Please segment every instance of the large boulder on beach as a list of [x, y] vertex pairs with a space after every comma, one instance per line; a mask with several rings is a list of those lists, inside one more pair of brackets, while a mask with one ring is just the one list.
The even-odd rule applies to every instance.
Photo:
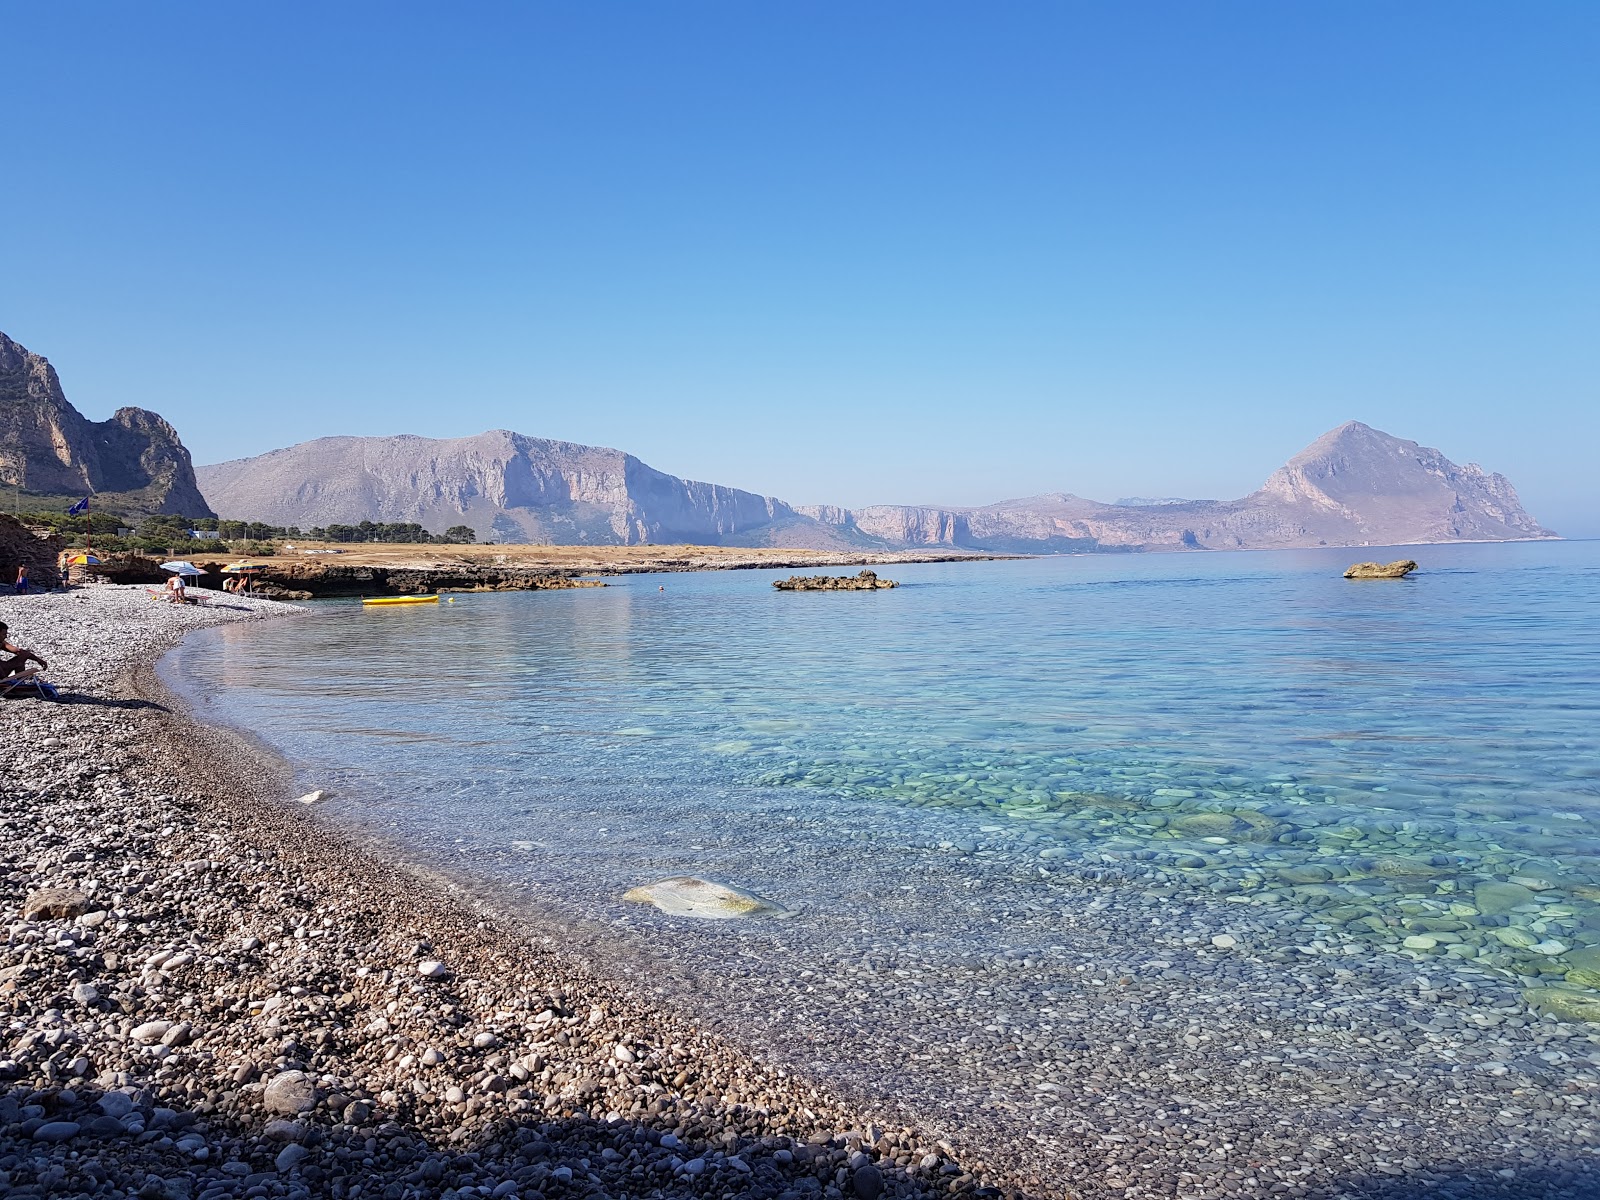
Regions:
[[634, 888], [625, 893], [623, 899], [634, 902], [649, 903], [670, 915], [706, 919], [729, 919], [760, 914], [787, 915], [787, 910], [780, 905], [738, 888], [691, 876], [678, 876]]
[[270, 1112], [291, 1116], [309, 1111], [315, 1107], [317, 1098], [314, 1083], [310, 1076], [298, 1070], [289, 1070], [278, 1073], [267, 1085], [263, 1094], [263, 1105]]
[[1363, 562], [1354, 564], [1348, 568], [1344, 574], [1345, 579], [1396, 579], [1405, 577], [1409, 573], [1418, 569], [1418, 563], [1413, 560], [1396, 560], [1389, 563]]
[[85, 893], [68, 888], [50, 887], [37, 890], [29, 894], [23, 906], [23, 919], [29, 921], [76, 918], [87, 910], [89, 898]]

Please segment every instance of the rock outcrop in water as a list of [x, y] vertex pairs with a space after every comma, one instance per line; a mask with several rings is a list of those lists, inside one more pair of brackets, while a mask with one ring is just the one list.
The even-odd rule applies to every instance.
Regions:
[[202, 517], [214, 515], [198, 487], [190, 457], [173, 427], [155, 413], [135, 407], [120, 408], [107, 421], [89, 422], [67, 400], [53, 366], [0, 332], [0, 484], [40, 496], [78, 498], [91, 492], [100, 494], [103, 504], [150, 513]]
[[1031, 553], [1266, 548], [1521, 539], [1553, 536], [1524, 511], [1509, 480], [1471, 464], [1459, 466], [1433, 450], [1352, 421], [1326, 434], [1271, 475], [1259, 490], [1238, 500], [1103, 503], [1062, 492], [977, 507], [791, 505], [775, 498], [667, 475], [620, 451], [534, 438], [504, 431], [446, 440], [409, 437], [320, 439], [248, 459], [198, 469], [210, 503], [231, 517], [306, 528], [335, 523], [416, 521], [435, 533], [453, 525], [470, 524], [482, 540], [582, 544], [691, 543], [829, 549], [937, 548], [986, 553]]
[[1396, 560], [1389, 563], [1363, 562], [1354, 564], [1344, 572], [1344, 579], [1400, 579], [1419, 568], [1415, 560]]
[[855, 576], [792, 576], [786, 580], [775, 581], [772, 586], [778, 590], [791, 591], [868, 590], [892, 589], [898, 586], [896, 581], [881, 579], [872, 570], [864, 569]]

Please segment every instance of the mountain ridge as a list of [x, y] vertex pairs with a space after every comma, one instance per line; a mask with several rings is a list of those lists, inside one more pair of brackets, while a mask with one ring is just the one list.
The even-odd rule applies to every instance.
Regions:
[[978, 506], [900, 505], [843, 506], [790, 504], [775, 497], [671, 476], [618, 449], [536, 438], [501, 429], [454, 440], [405, 435], [322, 438], [245, 459], [199, 467], [196, 474], [211, 503], [231, 516], [285, 526], [376, 521], [415, 521], [432, 530], [463, 523], [494, 540], [584, 544], [697, 543], [827, 549], [943, 548], [1005, 553], [1266, 548], [1554, 537], [1523, 510], [1510, 480], [1470, 463], [1459, 467], [1439, 452], [1352, 420], [1324, 434], [1272, 473], [1258, 490], [1236, 500], [1188, 500], [1136, 505], [1108, 504], [1061, 491]]

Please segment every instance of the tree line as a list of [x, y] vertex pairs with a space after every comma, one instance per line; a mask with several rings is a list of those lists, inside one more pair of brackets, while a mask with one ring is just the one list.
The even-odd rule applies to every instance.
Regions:
[[[279, 526], [214, 517], [196, 518], [168, 514], [146, 515], [92, 511], [87, 514], [69, 515], [64, 511], [32, 511], [15, 514], [27, 525], [61, 535], [70, 546], [81, 547], [90, 539], [95, 549], [109, 552], [165, 553], [193, 542], [210, 553], [271, 554], [277, 549], [270, 543], [299, 538], [338, 543], [441, 544], [471, 544], [477, 540], [473, 528], [463, 525], [453, 526], [441, 534], [430, 534], [418, 523], [377, 523], [365, 520], [353, 525], [337, 524], [303, 530], [297, 526]], [[216, 533], [216, 538], [195, 538], [194, 533]]]

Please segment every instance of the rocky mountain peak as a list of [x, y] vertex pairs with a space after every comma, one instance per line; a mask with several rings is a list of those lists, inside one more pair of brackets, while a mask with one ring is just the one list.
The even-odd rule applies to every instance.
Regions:
[[190, 456], [173, 427], [159, 415], [140, 408], [122, 407], [108, 421], [89, 422], [67, 401], [57, 374], [49, 361], [0, 332], [0, 482], [40, 496], [75, 498], [90, 492], [103, 494], [105, 501], [148, 512], [198, 516], [213, 515], [197, 485]]

